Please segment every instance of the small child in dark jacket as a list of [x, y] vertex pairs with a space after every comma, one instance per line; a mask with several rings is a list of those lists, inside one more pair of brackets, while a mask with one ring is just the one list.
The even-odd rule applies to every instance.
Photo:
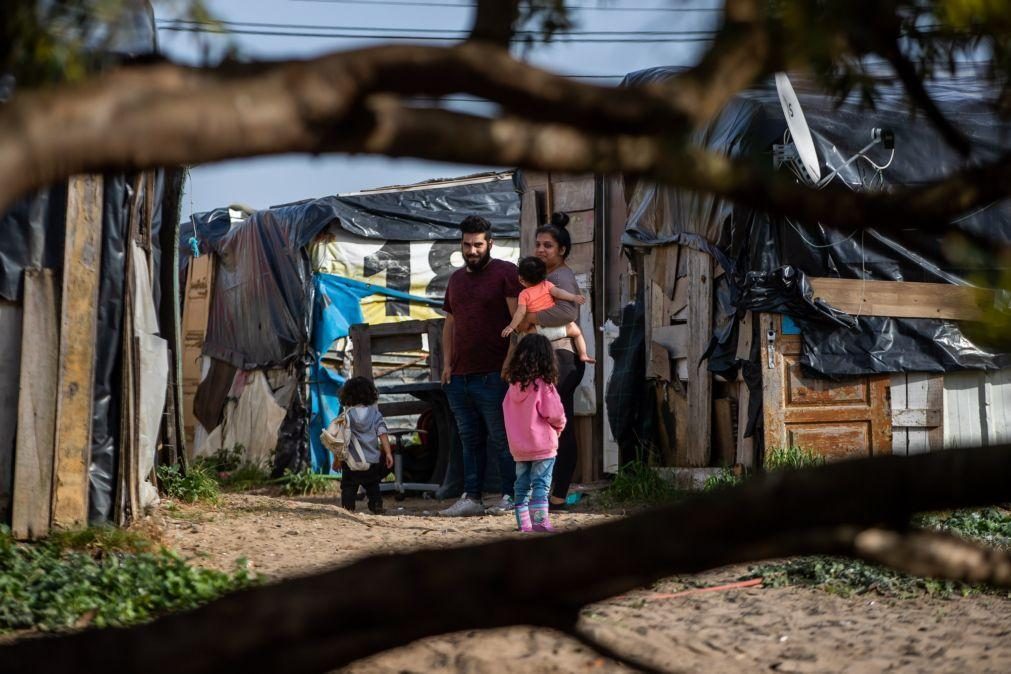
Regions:
[[364, 486], [368, 500], [368, 508], [372, 513], [379, 514], [384, 510], [379, 484], [393, 466], [393, 459], [386, 422], [378, 408], [378, 393], [373, 383], [365, 377], [355, 377], [346, 381], [339, 393], [340, 403], [347, 411], [348, 427], [361, 446], [369, 467], [363, 471], [355, 471], [342, 464], [341, 494], [342, 507], [354, 512], [359, 486]]

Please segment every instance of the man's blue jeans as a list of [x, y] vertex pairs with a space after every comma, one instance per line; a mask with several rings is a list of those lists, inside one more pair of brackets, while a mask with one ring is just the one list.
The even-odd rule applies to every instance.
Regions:
[[554, 457], [536, 461], [520, 461], [516, 462], [515, 496], [514, 501], [516, 506], [525, 505], [529, 503], [547, 503], [553, 468], [556, 460]]
[[508, 386], [501, 378], [498, 372], [480, 374], [452, 375], [450, 383], [444, 388], [457, 425], [462, 446], [464, 474], [464, 492], [469, 498], [480, 499], [483, 492], [488, 455], [498, 462], [502, 493], [506, 495], [512, 495], [515, 479], [515, 464], [509, 451], [503, 417], [502, 405]]

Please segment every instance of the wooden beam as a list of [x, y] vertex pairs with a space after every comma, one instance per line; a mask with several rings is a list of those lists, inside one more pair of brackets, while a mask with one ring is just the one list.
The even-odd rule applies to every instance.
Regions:
[[385, 402], [378, 403], [379, 410], [384, 417], [392, 417], [412, 415], [418, 415], [431, 408], [431, 404], [420, 400], [409, 400], [407, 401]]
[[892, 411], [892, 427], [933, 428], [941, 425], [942, 421], [942, 410], [938, 408], [932, 409], [900, 409]]
[[983, 307], [993, 303], [993, 291], [966, 286], [938, 283], [882, 281], [812, 277], [811, 282], [815, 298], [819, 298], [836, 308], [851, 314], [905, 318], [930, 318], [976, 321], [983, 319]]
[[430, 380], [434, 382], [440, 381], [443, 367], [444, 354], [442, 342], [442, 334], [444, 323], [444, 319], [432, 320], [427, 322], [427, 327], [429, 358]]
[[352, 342], [353, 347], [352, 354], [352, 376], [361, 376], [366, 377], [371, 380], [373, 378], [372, 371], [371, 342], [369, 327], [367, 324], [356, 324], [349, 327], [349, 336]]
[[26, 269], [24, 274], [23, 325], [16, 449], [14, 473], [17, 479], [13, 489], [12, 532], [15, 538], [33, 540], [47, 536], [50, 526], [58, 377], [59, 342], [59, 300], [55, 271], [47, 269]]
[[687, 353], [688, 377], [687, 395], [688, 401], [688, 441], [687, 454], [679, 465], [689, 467], [703, 467], [709, 465], [710, 451], [712, 407], [711, 398], [712, 382], [710, 374], [702, 358], [712, 336], [713, 288], [712, 278], [713, 260], [708, 254], [685, 247], [680, 256], [686, 259], [687, 278], [689, 283], [687, 308], [688, 314], [689, 338]]
[[736, 447], [733, 434], [733, 418], [730, 400], [726, 398], [713, 399], [713, 431], [713, 449], [720, 464], [724, 466], [732, 466], [736, 461]]
[[74, 176], [69, 182], [60, 329], [59, 377], [55, 442], [56, 446], [52, 508], [52, 525], [59, 528], [77, 528], [87, 524], [94, 376], [95, 346], [97, 326], [97, 307], [101, 253], [103, 187], [101, 175]]
[[740, 381], [738, 385], [738, 409], [736, 462], [747, 468], [754, 468], [754, 446], [752, 437], [745, 437], [748, 421], [748, 410], [750, 402], [750, 392], [746, 382]]
[[654, 344], [660, 345], [666, 349], [670, 358], [684, 358], [688, 356], [688, 345], [691, 331], [687, 324], [681, 324], [657, 328], [653, 328], [652, 335], [652, 340]]

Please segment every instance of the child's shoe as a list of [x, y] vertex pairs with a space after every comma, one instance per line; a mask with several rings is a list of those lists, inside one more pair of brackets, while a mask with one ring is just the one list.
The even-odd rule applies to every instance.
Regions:
[[532, 531], [537, 532], [553, 532], [554, 530], [551, 524], [549, 514], [549, 506], [547, 501], [541, 502], [532, 502], [530, 506], [530, 514], [532, 522]]
[[518, 531], [525, 532], [529, 532], [533, 531], [530, 512], [528, 505], [517, 505], [514, 509], [515, 516], [517, 521]]

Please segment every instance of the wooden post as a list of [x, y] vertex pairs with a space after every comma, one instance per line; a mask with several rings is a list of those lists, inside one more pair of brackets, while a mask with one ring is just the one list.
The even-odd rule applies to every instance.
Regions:
[[428, 339], [430, 376], [432, 382], [440, 382], [443, 365], [443, 357], [442, 334], [444, 320], [429, 320], [426, 327]]
[[750, 392], [746, 382], [740, 381], [738, 385], [738, 427], [737, 442], [736, 463], [740, 464], [749, 469], [755, 466], [753, 437], [744, 437], [748, 421], [748, 410], [750, 403]]
[[713, 262], [711, 257], [705, 253], [685, 247], [681, 256], [685, 258], [688, 281], [688, 303], [687, 308], [689, 332], [688, 357], [688, 434], [687, 455], [679, 465], [694, 467], [704, 467], [709, 464], [712, 414], [711, 398], [712, 380], [705, 363], [701, 363], [702, 356], [708, 346], [712, 333], [713, 288], [712, 279]]
[[349, 335], [352, 341], [353, 349], [352, 376], [363, 376], [372, 379], [371, 339], [369, 332], [369, 326], [366, 324], [356, 324], [349, 327]]
[[24, 277], [23, 328], [21, 351], [21, 363], [15, 465], [16, 483], [13, 490], [12, 533], [16, 539], [37, 539], [48, 535], [50, 524], [54, 457], [59, 348], [58, 292], [55, 273], [48, 269], [26, 269]]
[[60, 341], [54, 477], [52, 500], [52, 525], [59, 528], [74, 528], [87, 524], [95, 348], [97, 324], [97, 305], [101, 256], [103, 188], [101, 175], [74, 176], [69, 180], [60, 328]]

